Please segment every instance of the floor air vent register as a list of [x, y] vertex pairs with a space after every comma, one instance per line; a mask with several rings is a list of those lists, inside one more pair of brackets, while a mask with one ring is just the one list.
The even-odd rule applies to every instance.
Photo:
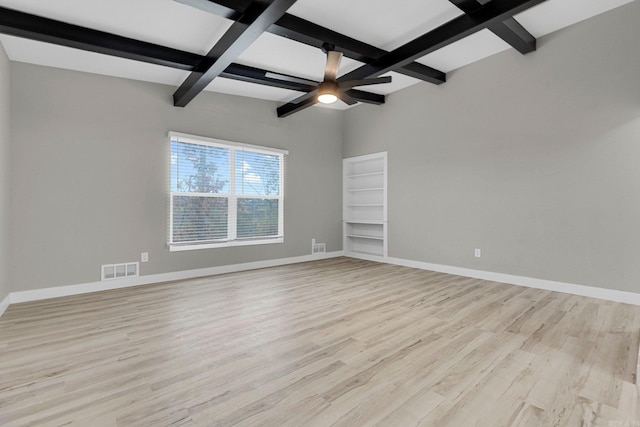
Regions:
[[101, 265], [101, 281], [120, 279], [130, 277], [137, 277], [139, 272], [139, 262], [132, 262], [128, 263]]

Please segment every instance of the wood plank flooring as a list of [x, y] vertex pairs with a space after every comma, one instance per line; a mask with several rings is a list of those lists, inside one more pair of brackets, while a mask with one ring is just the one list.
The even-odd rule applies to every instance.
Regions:
[[583, 426], [640, 427], [638, 391], [635, 374], [640, 336], [640, 307], [353, 259], [339, 258], [288, 266], [13, 305], [0, 317], [0, 426], [356, 426]]

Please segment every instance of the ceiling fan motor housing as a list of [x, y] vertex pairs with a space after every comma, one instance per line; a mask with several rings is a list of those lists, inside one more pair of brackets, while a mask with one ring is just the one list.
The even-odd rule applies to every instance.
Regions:
[[331, 103], [336, 101], [339, 93], [339, 87], [336, 81], [323, 81], [318, 87], [318, 101], [325, 103]]

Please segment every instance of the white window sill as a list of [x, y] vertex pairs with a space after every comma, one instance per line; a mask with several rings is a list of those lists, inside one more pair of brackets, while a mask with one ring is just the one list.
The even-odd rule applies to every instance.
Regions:
[[204, 249], [218, 248], [227, 247], [242, 246], [259, 245], [268, 244], [283, 243], [285, 238], [274, 238], [272, 239], [252, 240], [242, 241], [240, 240], [227, 242], [217, 243], [198, 244], [182, 245], [169, 245], [170, 252], [186, 251]]

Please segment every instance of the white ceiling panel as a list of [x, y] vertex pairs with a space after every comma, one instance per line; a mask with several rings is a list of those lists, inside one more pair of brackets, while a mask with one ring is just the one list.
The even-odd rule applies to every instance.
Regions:
[[541, 37], [568, 26], [610, 10], [631, 2], [632, 0], [548, 0], [515, 16], [516, 20], [522, 25], [535, 37]]
[[417, 83], [421, 81], [407, 76], [394, 72], [391, 72], [383, 75], [384, 76], [392, 76], [392, 82], [387, 84], [383, 84], [359, 87], [358, 89], [363, 90], [374, 93], [386, 95], [405, 88]]
[[415, 38], [460, 15], [461, 11], [447, 0], [396, 0], [392, 2], [381, 0], [300, 0], [288, 11], [292, 14], [380, 48], [387, 50], [394, 49]]
[[281, 102], [287, 102], [301, 95], [303, 93], [294, 91], [266, 86], [262, 85], [221, 78], [216, 78], [205, 90], [210, 91], [235, 95], [262, 99]]
[[85, 51], [11, 36], [0, 35], [0, 40], [4, 46], [10, 59], [14, 61], [74, 70], [98, 74], [171, 85], [179, 85], [188, 76], [188, 72], [152, 64]]
[[206, 54], [214, 44], [231, 25], [231, 21], [210, 14], [204, 13], [196, 9], [171, 0], [111, 0], [107, 1], [81, 0], [0, 0], [1, 6], [44, 17], [162, 45], [195, 53]]
[[492, 55], [510, 48], [508, 44], [488, 30], [485, 29], [436, 51], [421, 58], [416, 62], [419, 62], [445, 72], [449, 72], [468, 64]]
[[[286, 38], [271, 34], [265, 33], [237, 58], [236, 62], [277, 72], [285, 73], [312, 80], [319, 81], [323, 79], [326, 56], [320, 49], [308, 46]], [[344, 57], [342, 63], [343, 67], [349, 65], [349, 61], [356, 62]]]

